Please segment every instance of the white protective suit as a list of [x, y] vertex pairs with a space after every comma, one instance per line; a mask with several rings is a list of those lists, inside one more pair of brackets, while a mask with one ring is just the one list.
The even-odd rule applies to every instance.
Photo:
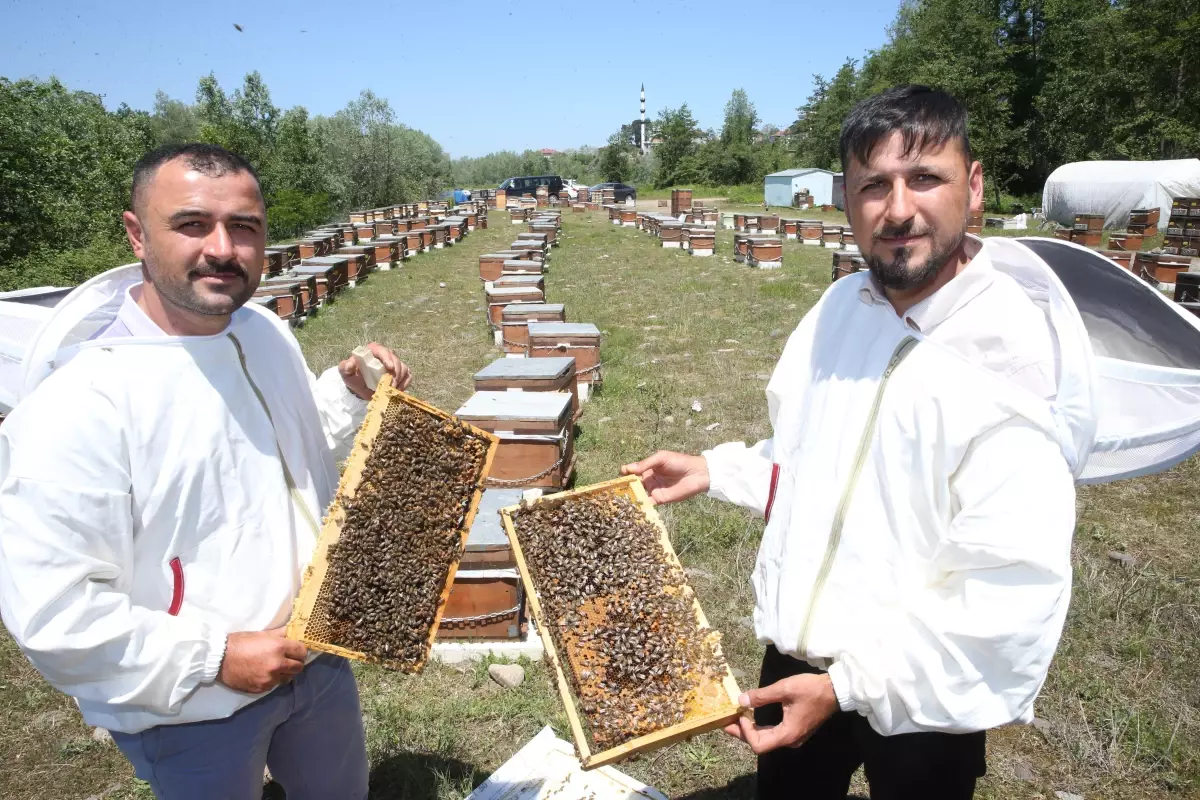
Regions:
[[250, 303], [237, 311], [225, 333], [206, 337], [125, 338], [81, 341], [113, 319], [128, 287], [142, 279], [136, 265], [100, 275], [65, 298], [38, 347], [51, 360], [33, 364], [27, 393], [0, 431], [0, 606], [5, 624], [34, 666], [58, 689], [76, 698], [88, 724], [131, 733], [157, 725], [223, 718], [261, 696], [236, 692], [216, 682], [229, 632], [270, 630], [285, 623], [315, 545], [321, 518], [337, 487], [337, 459], [345, 456], [365, 412], [365, 403], [347, 390], [335, 368], [315, 379], [287, 325]]
[[[914, 333], [889, 306], [864, 302], [859, 294], [868, 272], [837, 280], [793, 332], [766, 390], [773, 437], [751, 447], [730, 442], [705, 453], [711, 480], [710, 495], [756, 511], [768, 518], [753, 577], [756, 599], [754, 622], [759, 641], [828, 670], [842, 710], [861, 712], [883, 736], [921, 731], [970, 732], [1032, 718], [1032, 704], [1044, 681], [1065, 620], [1071, 589], [1070, 547], [1075, 518], [1074, 476], [1082, 467], [1095, 423], [1088, 416], [1088, 359], [1064, 358], [1068, 364], [1083, 364], [1077, 375], [1060, 366], [1060, 397], [1050, 402]], [[1075, 310], [1040, 297], [1064, 356], [1080, 348]]]

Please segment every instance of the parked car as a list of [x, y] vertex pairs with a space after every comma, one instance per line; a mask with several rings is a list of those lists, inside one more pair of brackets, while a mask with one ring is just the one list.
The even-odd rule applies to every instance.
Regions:
[[502, 182], [498, 188], [516, 196], [528, 195], [534, 196], [538, 186], [546, 186], [550, 195], [557, 195], [561, 198], [564, 192], [564, 186], [562, 178], [556, 175], [548, 175], [546, 176], [531, 176], [511, 177]]
[[618, 203], [622, 203], [631, 198], [636, 201], [637, 193], [636, 188], [622, 183], [610, 182], [597, 184], [589, 189], [590, 193], [596, 193], [603, 189], [610, 189], [614, 190], [614, 200]]

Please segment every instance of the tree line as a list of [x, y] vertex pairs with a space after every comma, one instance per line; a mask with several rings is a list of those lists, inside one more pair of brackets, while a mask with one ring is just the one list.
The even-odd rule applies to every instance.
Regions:
[[886, 43], [860, 60], [849, 60], [829, 79], [817, 74], [812, 93], [798, 111], [792, 139], [796, 159], [809, 166], [840, 170], [838, 139], [841, 119], [857, 101], [896, 84], [917, 83], [947, 89], [967, 105], [972, 147], [984, 166], [990, 204], [999, 206], [1002, 194], [1039, 197], [1046, 178], [1060, 164], [1085, 160], [1149, 160], [1194, 157], [1200, 154], [1200, 0], [905, 0], [889, 28]]
[[261, 74], [252, 71], [232, 93], [227, 93], [212, 74], [200, 79], [193, 103], [173, 99], [160, 91], [151, 112], [123, 105], [109, 112], [98, 95], [70, 90], [58, 80], [0, 80], [0, 278], [0, 291], [40, 284], [74, 285], [103, 270], [133, 259], [123, 238], [121, 212], [127, 208], [133, 164], [147, 151], [162, 144], [202, 141], [222, 145], [246, 157], [258, 170], [268, 207], [269, 236], [273, 240], [289, 238], [352, 209], [420, 199], [439, 193], [450, 183], [450, 160], [439, 144], [426, 134], [401, 124], [387, 100], [365, 91], [332, 116], [310, 115], [302, 105], [283, 110], [274, 105]]

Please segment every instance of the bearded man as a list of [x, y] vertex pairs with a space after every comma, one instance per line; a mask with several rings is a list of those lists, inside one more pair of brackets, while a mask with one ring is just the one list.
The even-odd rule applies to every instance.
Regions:
[[767, 521], [753, 576], [755, 633], [766, 647], [759, 687], [740, 698], [754, 716], [726, 729], [759, 754], [759, 798], [844, 798], [854, 771], [863, 765], [873, 798], [969, 798], [985, 768], [985, 730], [1028, 720], [1061, 634], [1071, 592], [1070, 544], [1074, 526], [1074, 466], [1057, 409], [1056, 334], [1046, 315], [1014, 279], [993, 267], [987, 246], [966, 232], [970, 212], [982, 207], [983, 169], [971, 154], [963, 105], [945, 92], [905, 85], [863, 101], [844, 119], [840, 145], [845, 174], [846, 212], [870, 270], [835, 282], [792, 333], [766, 391], [773, 436], [754, 445], [729, 442], [697, 456], [661, 451], [621, 471], [641, 477], [655, 503], [677, 502], [703, 492], [762, 514]]
[[[282, 634], [338, 481], [337, 464], [348, 452], [372, 394], [353, 358], [315, 378], [286, 323], [248, 302], [260, 280], [266, 234], [266, 210], [256, 174], [241, 157], [209, 144], [161, 148], [144, 156], [134, 168], [131, 210], [123, 215], [129, 242], [141, 263], [97, 276], [61, 302], [33, 350], [28, 391], [0, 431], [0, 606], [6, 626], [31, 662], [52, 685], [75, 698], [87, 723], [109, 729], [117, 745], [160, 798], [258, 800], [266, 764], [291, 798], [364, 798], [367, 793], [367, 760], [356, 684], [346, 659], [312, 653]], [[369, 345], [402, 389], [410, 372], [389, 349]]]

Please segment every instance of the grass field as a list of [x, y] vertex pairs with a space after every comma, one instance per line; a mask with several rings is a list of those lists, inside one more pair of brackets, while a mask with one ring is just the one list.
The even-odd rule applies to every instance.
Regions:
[[[1075, 591], [1066, 634], [1038, 706], [1039, 726], [1004, 729], [989, 735], [990, 772], [978, 792], [982, 798], [1052, 798], [1057, 790], [1089, 798], [1200, 797], [1200, 560], [1194, 544], [1200, 531], [1200, 463], [1194, 460], [1162, 475], [1079, 491], [1079, 524], [1074, 547]], [[729, 439], [756, 440], [769, 434], [762, 391], [789, 332], [829, 283], [830, 251], [787, 243], [782, 270], [756, 271], [732, 262], [730, 232], [719, 232], [717, 256], [703, 260], [658, 247], [647, 234], [613, 226], [600, 214], [565, 214], [563, 244], [551, 255], [548, 300], [566, 303], [568, 320], [594, 322], [603, 330], [604, 389], [586, 406], [577, 447], [580, 485], [615, 477], [618, 466], [662, 447], [695, 452]], [[549, 676], [540, 664], [527, 664], [527, 681], [516, 690], [501, 690], [487, 678], [485, 664], [461, 669], [433, 664], [421, 676], [407, 677], [370, 667], [358, 669], [371, 762], [373, 798], [460, 798], [547, 723], [567, 739], [566, 719]], [[476, 232], [455, 247], [415, 258], [401, 270], [378, 274], [312, 320], [297, 334], [313, 369], [325, 369], [363, 340], [377, 340], [397, 350], [416, 372], [413, 393], [451, 412], [470, 395], [473, 373], [493, 358], [475, 257], [509, 243], [519, 229], [498, 212], [490, 229]], [[5, 636], [0, 644], [0, 798], [130, 798], [146, 796], [113, 746], [93, 741], [70, 701], [46, 686]], [[726, 649], [743, 687], [756, 683], [761, 649], [747, 623], [753, 604], [749, 581], [762, 523], [732, 507], [700, 499], [662, 509], [674, 543], [713, 625], [723, 631]], [[753, 791], [753, 760], [743, 746], [716, 732], [626, 763], [622, 768], [676, 798], [750, 797]], [[1136, 561], [1125, 567], [1108, 553], [1129, 553]]]

